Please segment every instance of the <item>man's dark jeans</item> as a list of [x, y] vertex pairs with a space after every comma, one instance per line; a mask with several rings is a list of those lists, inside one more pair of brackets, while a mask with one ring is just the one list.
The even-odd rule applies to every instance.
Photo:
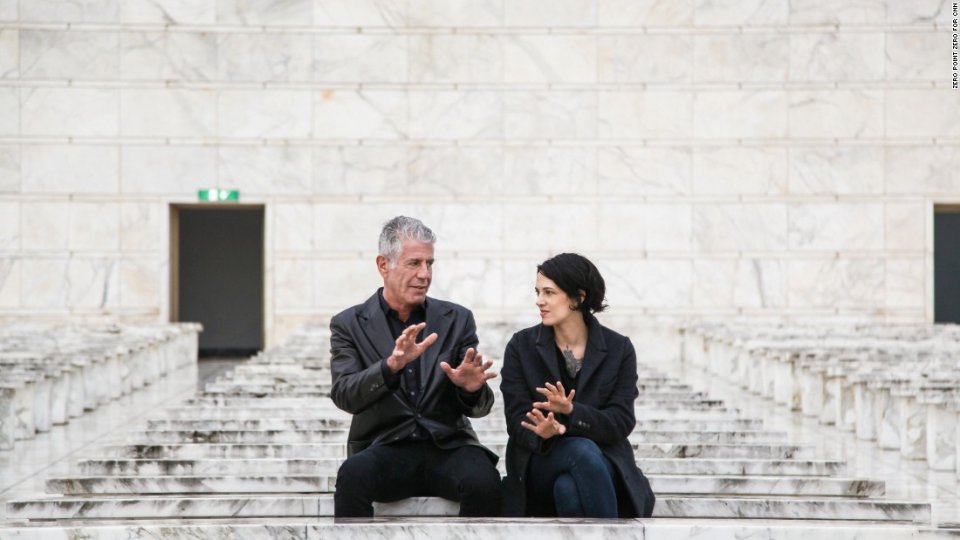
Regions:
[[465, 446], [450, 450], [439, 449], [432, 441], [405, 441], [393, 444], [369, 447], [347, 459], [338, 470], [335, 497], [335, 517], [373, 517], [373, 502], [390, 502], [417, 496], [437, 496], [460, 503], [460, 516], [498, 516], [500, 509], [500, 475], [485, 452], [476, 446]]

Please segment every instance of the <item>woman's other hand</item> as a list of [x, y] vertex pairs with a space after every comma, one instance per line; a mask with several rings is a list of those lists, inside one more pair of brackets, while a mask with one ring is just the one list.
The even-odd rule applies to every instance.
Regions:
[[535, 402], [532, 406], [536, 409], [544, 410], [559, 414], [570, 415], [574, 408], [573, 401], [576, 390], [571, 390], [569, 394], [566, 394], [562, 383], [558, 381], [555, 385], [549, 383], [545, 383], [545, 387], [539, 387], [535, 390], [546, 397], [548, 401]]
[[566, 427], [555, 419], [553, 412], [550, 412], [545, 416], [540, 410], [534, 409], [526, 414], [529, 421], [522, 421], [520, 425], [530, 430], [543, 439], [549, 439], [555, 436], [565, 434]]

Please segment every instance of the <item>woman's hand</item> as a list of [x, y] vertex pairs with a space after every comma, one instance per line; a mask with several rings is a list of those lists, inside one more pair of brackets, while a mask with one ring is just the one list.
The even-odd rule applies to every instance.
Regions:
[[545, 417], [539, 409], [534, 409], [526, 414], [530, 422], [522, 421], [521, 426], [532, 431], [542, 439], [549, 439], [555, 436], [564, 434], [567, 428], [555, 419], [553, 412], [548, 413]]
[[546, 397], [547, 401], [534, 402], [533, 407], [536, 409], [540, 409], [559, 414], [570, 415], [573, 410], [573, 399], [575, 394], [575, 390], [571, 390], [569, 394], [567, 395], [561, 382], [557, 381], [556, 386], [550, 383], [545, 383], [545, 387], [539, 387], [535, 390]]

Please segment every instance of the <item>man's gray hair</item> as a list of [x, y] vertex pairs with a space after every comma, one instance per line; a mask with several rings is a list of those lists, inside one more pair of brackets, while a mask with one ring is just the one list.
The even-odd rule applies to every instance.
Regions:
[[385, 256], [392, 265], [396, 263], [404, 241], [409, 240], [432, 244], [436, 242], [436, 237], [432, 230], [425, 225], [418, 219], [404, 216], [397, 216], [384, 224], [379, 239], [379, 254]]

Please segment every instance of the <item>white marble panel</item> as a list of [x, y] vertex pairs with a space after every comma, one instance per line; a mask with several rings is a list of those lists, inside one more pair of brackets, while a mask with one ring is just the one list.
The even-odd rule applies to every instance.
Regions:
[[[499, 251], [503, 249], [504, 239], [508, 234], [503, 216], [505, 211], [499, 204], [483, 203], [442, 203], [421, 203], [412, 205], [412, 215], [420, 219], [435, 232], [438, 238], [436, 248], [444, 252], [455, 251], [459, 254], [472, 251]], [[384, 221], [393, 216], [387, 216]]]
[[[503, 80], [504, 53], [502, 41], [496, 37], [488, 34], [466, 35], [422, 34], [424, 35], [410, 35], [409, 82], [434, 83], [497, 83]], [[407, 81], [407, 71], [397, 73], [399, 80]], [[402, 66], [406, 68], [407, 59], [405, 55]]]
[[787, 208], [785, 204], [769, 203], [706, 203], [695, 205], [693, 211], [693, 226], [695, 243], [699, 250], [708, 252], [723, 251], [759, 251], [782, 250], [786, 248], [787, 238]]
[[162, 240], [166, 235], [161, 229], [161, 219], [160, 212], [166, 209], [158, 203], [123, 202], [120, 206], [120, 249], [125, 252], [144, 251], [159, 251], [163, 249]]
[[955, 193], [960, 191], [960, 177], [957, 173], [960, 168], [960, 147], [948, 146], [925, 147], [921, 146], [887, 146], [885, 150], [885, 176], [886, 192], [894, 194], [924, 194]]
[[108, 308], [117, 307], [119, 303], [118, 270], [118, 261], [106, 259], [74, 259], [69, 260], [67, 271], [68, 288], [67, 303], [68, 307], [79, 308]]
[[20, 293], [23, 307], [39, 308], [61, 308], [66, 306], [69, 287], [67, 273], [68, 259], [32, 259], [26, 258], [21, 261], [21, 289]]
[[504, 136], [511, 139], [582, 139], [595, 137], [597, 122], [597, 93], [590, 91], [528, 91], [524, 92], [508, 91], [503, 93], [503, 110]]
[[881, 194], [884, 189], [884, 170], [883, 165], [884, 149], [880, 147], [846, 146], [820, 146], [816, 147], [798, 146], [789, 149], [789, 159], [790, 193], [799, 194]]
[[217, 132], [221, 138], [309, 138], [311, 134], [312, 96], [310, 90], [223, 90], [219, 92], [217, 112], [218, 126]]
[[697, 307], [724, 308], [736, 307], [769, 308], [786, 306], [787, 294], [786, 272], [784, 262], [772, 259], [754, 259], [716, 260], [700, 259], [694, 261], [693, 272], [693, 305]]
[[[522, 321], [517, 321], [516, 328], [518, 329], [538, 323], [539, 317], [535, 306], [536, 298], [534, 291], [536, 276], [536, 266], [548, 258], [548, 254], [544, 251], [543, 254], [527, 254], [521, 258], [503, 259], [502, 301], [504, 308], [516, 310], [523, 314]], [[497, 351], [498, 357], [503, 351]]]
[[503, 248], [509, 251], [551, 253], [578, 251], [582, 252], [594, 249], [597, 243], [597, 206], [592, 203], [573, 204], [565, 203], [540, 204], [535, 203], [505, 203], [503, 207]]
[[19, 17], [19, 0], [0, 0], [0, 21], [16, 21]]
[[[502, 38], [503, 50], [503, 81], [511, 83], [591, 83], [597, 81], [597, 41], [594, 35], [542, 35], [504, 34]], [[520, 4], [511, 2], [507, 5], [516, 5]]]
[[688, 252], [694, 247], [693, 230], [694, 225], [692, 204], [680, 204], [664, 203], [662, 204], [647, 204], [644, 208], [644, 214], [645, 246], [647, 251], [679, 252]]
[[[505, 179], [505, 170], [504, 147], [450, 147], [414, 146], [407, 149], [406, 181], [398, 180], [394, 185], [403, 185], [407, 181], [409, 193], [433, 195], [462, 195], [466, 194], [493, 195], [502, 193]], [[404, 170], [401, 162], [397, 176], [402, 176]], [[390, 171], [394, 172], [392, 162]]]
[[19, 60], [19, 45], [20, 31], [15, 29], [0, 29], [0, 79], [9, 79], [20, 77]]
[[699, 26], [764, 26], [787, 25], [789, 18], [790, 4], [788, 0], [695, 0], [694, 7], [694, 25]]
[[[412, 213], [412, 205], [405, 203], [380, 203], [358, 202], [356, 203], [341, 203], [315, 204], [313, 208], [314, 234], [314, 248], [324, 253], [345, 252], [374, 252], [378, 250], [378, 240], [383, 224], [393, 217], [400, 215], [420, 217]], [[374, 260], [369, 261], [371, 271], [375, 273]], [[429, 227], [434, 227], [430, 222], [424, 222]]]
[[282, 147], [268, 146], [246, 147], [220, 146], [218, 150], [218, 171], [221, 185], [239, 189], [242, 193], [265, 194], [308, 194], [312, 192], [311, 148], [287, 146]]
[[614, 92], [604, 91], [598, 92], [598, 136], [602, 138], [629, 139], [654, 138], [689, 138], [693, 132], [693, 93], [673, 90], [669, 91], [647, 90], [630, 92], [622, 91]]
[[698, 194], [727, 194], [748, 195], [757, 194], [776, 195], [785, 194], [787, 190], [787, 149], [779, 147], [696, 147], [693, 156], [693, 193]]
[[603, 27], [612, 27], [679, 26], [690, 26], [693, 22], [693, 0], [597, 0], [597, 8], [598, 26]]
[[398, 27], [407, 25], [408, 7], [409, 0], [314, 0], [314, 26], [346, 27], [350, 28], [363, 27]]
[[20, 191], [21, 187], [21, 147], [13, 145], [0, 145], [0, 193], [15, 193]]
[[277, 251], [291, 251], [308, 252], [313, 250], [313, 218], [314, 210], [313, 205], [306, 203], [297, 203], [277, 202], [272, 205], [274, 220], [272, 228], [274, 236], [274, 246]]
[[886, 277], [885, 282], [886, 306], [893, 308], [920, 308], [925, 307], [926, 294], [925, 279], [927, 273], [925, 259], [921, 257], [890, 259], [886, 260]]
[[0, 251], [20, 251], [20, 202], [0, 202]]
[[69, 204], [65, 202], [57, 202], [23, 201], [20, 206], [21, 218], [21, 243], [23, 251], [33, 251], [37, 250], [66, 252], [68, 248], [69, 231], [70, 224], [68, 219], [63, 218], [69, 215]]
[[511, 1], [505, 2], [505, 25], [509, 27], [591, 27], [596, 25], [597, 17], [596, 1], [592, 0], [525, 0], [521, 2]]
[[[884, 91], [878, 90], [797, 90], [790, 92], [789, 115], [789, 133], [790, 137], [857, 138], [874, 138], [884, 135]], [[886, 127], [889, 131], [889, 112]], [[889, 106], [889, 90], [886, 102]]]
[[889, 89], [885, 92], [886, 118], [886, 135], [890, 137], [960, 137], [960, 92], [945, 88], [935, 90]]
[[119, 21], [121, 0], [46, 0], [39, 2], [21, 2], [19, 17], [20, 22], [59, 22], [82, 23], [111, 23]]
[[216, 91], [211, 89], [141, 89], [129, 88], [121, 91], [121, 132], [123, 136], [166, 137], [210, 137], [216, 133], [217, 100]]
[[24, 145], [22, 149], [21, 185], [23, 193], [117, 193], [119, 185], [119, 149], [115, 146], [61, 145]]
[[607, 195], [685, 195], [691, 193], [693, 170], [691, 149], [685, 148], [663, 148], [623, 146], [624, 147], [598, 147], [598, 192]]
[[883, 259], [843, 259], [832, 258], [820, 260], [792, 260], [787, 263], [787, 270], [789, 287], [788, 298], [790, 307], [844, 308], [849, 307], [875, 308], [883, 305], [885, 265]]
[[396, 139], [406, 137], [409, 131], [408, 122], [408, 101], [405, 93], [396, 91], [364, 91], [326, 90], [314, 93], [313, 136], [318, 139], [339, 138], [362, 139], [366, 138], [381, 139]]
[[798, 203], [789, 205], [789, 244], [791, 250], [844, 251], [882, 250], [884, 243], [884, 208], [882, 203]]
[[503, 25], [505, 0], [449, 0], [438, 2], [434, 0], [409, 0], [409, 25], [417, 27], [499, 27]]
[[691, 36], [677, 35], [599, 35], [597, 39], [597, 49], [598, 57], [597, 76], [600, 82], [670, 82], [675, 83], [692, 81], [694, 68], [689, 59], [693, 53], [693, 40]]
[[645, 248], [646, 225], [644, 205], [640, 203], [618, 202], [605, 202], [598, 214], [598, 238], [597, 249], [611, 251], [619, 253], [642, 252]]
[[410, 91], [409, 98], [410, 137], [416, 139], [482, 139], [499, 138], [503, 131], [503, 102], [498, 92], [488, 91]]
[[310, 25], [313, 19], [314, 0], [217, 0], [217, 22], [221, 24], [260, 25], [291, 25], [295, 26]]
[[274, 308], [278, 310], [306, 308], [312, 307], [314, 296], [313, 286], [314, 282], [313, 275], [313, 269], [315, 262], [307, 259], [297, 259], [277, 258], [274, 264]]
[[749, 90], [743, 91], [722, 90], [696, 92], [693, 107], [694, 113], [694, 133], [697, 138], [772, 138], [783, 137], [787, 134], [788, 103], [787, 94], [781, 91], [761, 90]]
[[787, 80], [789, 51], [789, 37], [781, 34], [706, 34], [694, 36], [694, 80], [705, 82], [783, 82]]
[[121, 150], [121, 192], [128, 194], [175, 194], [188, 196], [192, 200], [196, 195], [196, 190], [204, 188], [217, 187], [217, 162], [216, 149], [212, 147], [168, 146], [124, 146]]
[[945, 70], [942, 62], [938, 62], [936, 53], [942, 45], [943, 38], [939, 33], [928, 31], [924, 32], [890, 32], [885, 35], [886, 62], [885, 69], [887, 80], [906, 81], [936, 81], [945, 79]]
[[69, 247], [71, 251], [116, 251], [119, 247], [119, 207], [118, 203], [82, 202], [73, 201], [70, 205], [70, 230]]
[[366, 35], [314, 35], [313, 61], [313, 79], [320, 82], [357, 82], [361, 83], [406, 82], [408, 74], [408, 37], [403, 35], [376, 34]]
[[117, 136], [119, 126], [118, 109], [119, 91], [112, 89], [78, 88], [37, 88], [22, 88], [22, 104], [21, 111], [22, 133], [26, 135], [83, 136]]
[[[434, 266], [433, 281], [430, 291], [432, 296], [461, 304], [473, 310], [501, 310], [503, 294], [503, 261], [498, 259], [457, 258], [459, 259], [438, 259]], [[502, 350], [479, 349], [487, 360], [502, 357]], [[500, 371], [496, 366], [494, 371]]]
[[790, 0], [789, 5], [790, 11], [789, 16], [791, 25], [879, 25], [884, 23], [886, 19], [886, 3], [877, 2], [870, 0]]
[[886, 4], [886, 19], [889, 24], [930, 24], [944, 20], [948, 13], [948, 5], [944, 2], [940, 0], [914, 0], [910, 2], [894, 2]]
[[118, 53], [119, 49], [119, 37], [116, 32], [96, 31], [47, 31], [21, 30], [20, 35], [20, 65], [22, 77], [34, 79], [115, 79], [119, 73]]
[[318, 194], [339, 195], [382, 195], [407, 193], [409, 186], [407, 179], [407, 148], [400, 146], [349, 146], [345, 147], [320, 147], [313, 150], [313, 192]]
[[680, 309], [691, 306], [692, 294], [692, 260], [625, 260], [609, 259], [595, 262], [604, 278], [607, 288], [606, 298], [612, 309], [622, 306], [653, 308]]
[[313, 60], [313, 36], [306, 34], [282, 33], [224, 33], [218, 35], [219, 61], [219, 78], [231, 81], [311, 81], [314, 75]]
[[163, 278], [157, 259], [124, 259], [119, 261], [119, 303], [122, 308], [158, 308], [162, 303], [160, 288], [160, 282]]
[[790, 50], [789, 77], [791, 81], [874, 81], [883, 79], [885, 62], [884, 45], [885, 33], [845, 33], [831, 32], [829, 33], [802, 33], [790, 35]]
[[128, 32], [121, 35], [120, 46], [120, 76], [125, 80], [174, 80], [195, 81], [216, 80], [218, 72], [218, 39], [216, 34], [196, 32]]
[[4, 135], [15, 136], [20, 135], [20, 89], [16, 87], [0, 87], [0, 135]]
[[505, 168], [503, 187], [505, 193], [509, 195], [587, 195], [597, 194], [596, 161], [596, 148], [554, 147], [533, 147], [521, 148], [509, 147], [504, 150]]
[[[313, 301], [314, 307], [325, 308], [325, 311], [336, 312], [351, 306], [363, 302], [375, 292], [377, 288], [383, 286], [382, 279], [378, 273], [374, 257], [360, 259], [331, 259], [314, 261], [313, 268], [313, 286], [314, 294]], [[379, 233], [375, 232], [373, 237]]]
[[905, 203], [887, 202], [885, 206], [885, 246], [887, 251], [925, 251], [925, 227], [928, 217], [926, 204], [921, 203]]
[[16, 307], [20, 307], [21, 270], [21, 261], [16, 258], [0, 258], [0, 307], [7, 308]]
[[216, 8], [217, 0], [125, 0], [122, 5], [121, 12], [121, 17], [124, 23], [145, 23], [182, 25], [189, 24], [214, 24], [216, 20]]

